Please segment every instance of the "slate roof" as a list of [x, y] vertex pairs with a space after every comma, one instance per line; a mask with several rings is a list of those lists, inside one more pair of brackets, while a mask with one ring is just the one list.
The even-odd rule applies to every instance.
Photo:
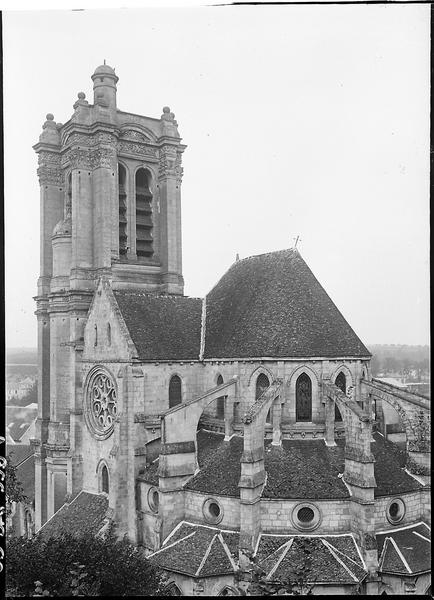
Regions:
[[64, 533], [68, 533], [72, 535], [88, 533], [95, 534], [100, 530], [103, 525], [107, 515], [108, 507], [108, 499], [106, 495], [100, 494], [100, 495], [82, 491], [68, 504], [65, 504], [41, 527], [37, 533], [44, 538], [53, 537], [59, 537]]
[[[326, 583], [357, 584], [365, 578], [366, 571], [352, 535], [336, 536], [280, 536], [261, 533], [255, 555], [258, 563], [273, 580], [284, 579], [290, 568], [298, 564], [304, 564], [304, 548], [307, 544], [312, 552], [312, 581]], [[234, 573], [238, 568], [239, 532], [221, 530], [216, 528], [181, 522], [166, 539], [161, 549], [147, 558], [162, 569], [195, 577], [215, 576]]]
[[403, 528], [398, 530], [394, 529], [376, 536], [379, 555], [379, 571], [384, 573], [403, 574], [415, 574], [430, 571], [431, 567], [431, 533], [429, 527], [423, 523], [417, 524], [419, 525]]
[[[334, 536], [275, 536], [261, 533], [256, 554], [258, 565], [264, 569], [266, 579], [273, 581], [284, 581], [293, 570], [297, 567], [304, 570], [307, 583], [342, 584], [350, 584], [354, 585], [362, 581], [366, 575], [365, 567], [361, 559], [352, 535]], [[309, 550], [309, 556], [305, 555], [305, 549]]]
[[[237, 560], [238, 542], [239, 533], [235, 532], [227, 532], [214, 528], [182, 522], [165, 541], [162, 548], [148, 557], [150, 561], [162, 568], [175, 572], [197, 577], [213, 576], [234, 573], [236, 569], [235, 560]], [[234, 536], [236, 540], [234, 545]]]
[[175, 296], [157, 296], [141, 292], [119, 291], [114, 291], [114, 295], [131, 337], [138, 351], [138, 358], [145, 360], [195, 360], [199, 359], [201, 329], [202, 299], [194, 298]]
[[370, 357], [370, 353], [351, 328], [311, 271], [296, 249], [290, 249], [250, 257], [234, 263], [206, 297], [206, 313], [205, 358], [295, 357]]
[[[341, 499], [349, 497], [348, 489], [338, 475], [344, 472], [345, 460], [344, 456], [345, 440], [337, 440], [337, 447], [326, 447], [324, 440], [283, 440], [281, 446], [271, 446], [271, 440], [265, 440], [265, 468], [267, 472], [267, 481], [262, 494], [263, 498]], [[185, 489], [212, 494], [240, 497], [238, 485], [241, 472], [240, 461], [243, 449], [243, 439], [239, 436], [233, 436], [229, 442], [224, 442], [223, 434], [200, 430], [197, 436], [197, 443], [199, 472], [186, 483]], [[375, 497], [393, 494], [400, 494], [420, 489], [423, 485], [404, 471], [406, 456], [394, 443], [385, 440], [380, 434], [374, 434], [375, 441], [370, 445], [375, 459], [374, 472], [377, 484], [375, 491]], [[140, 475], [140, 479], [158, 486], [158, 460]]]
[[200, 360], [201, 335], [204, 335], [204, 358], [315, 357], [370, 357], [370, 353], [351, 328], [313, 274], [296, 249], [289, 249], [250, 257], [234, 263], [206, 297], [206, 311], [205, 328], [202, 332], [202, 299], [179, 296], [162, 296], [136, 291], [114, 291], [114, 295], [141, 360]]

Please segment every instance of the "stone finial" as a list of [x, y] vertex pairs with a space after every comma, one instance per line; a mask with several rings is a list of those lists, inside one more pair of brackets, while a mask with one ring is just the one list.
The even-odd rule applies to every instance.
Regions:
[[239, 255], [239, 253], [236, 253], [236, 256], [235, 261], [238, 262], [240, 260]]
[[161, 116], [161, 120], [169, 121], [173, 121], [174, 117], [174, 114], [170, 111], [170, 107], [166, 106], [161, 110], [163, 110], [163, 114]]
[[74, 103], [73, 108], [75, 109], [79, 106], [86, 106], [88, 105], [88, 101], [84, 99], [86, 98], [85, 93], [81, 92], [80, 92], [77, 94], [78, 100]]
[[59, 144], [59, 133], [57, 125], [55, 121], [54, 122], [54, 117], [52, 113], [48, 113], [46, 116], [46, 120], [42, 127], [42, 132], [39, 138], [40, 142], [47, 142], [51, 144]]
[[56, 129], [56, 123], [54, 122], [54, 118], [53, 114], [49, 113], [46, 116], [46, 120], [44, 124], [43, 125], [43, 129], [49, 128]]
[[171, 112], [170, 107], [166, 106], [163, 109], [163, 113], [160, 118], [162, 122], [163, 126], [163, 133], [170, 136], [179, 136], [177, 128], [178, 124], [176, 120], [175, 121], [175, 116], [173, 112]]

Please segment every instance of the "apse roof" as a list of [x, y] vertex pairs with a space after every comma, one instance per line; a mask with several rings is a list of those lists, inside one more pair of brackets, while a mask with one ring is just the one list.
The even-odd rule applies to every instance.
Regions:
[[[281, 446], [273, 446], [270, 440], [265, 440], [265, 450], [264, 455], [267, 480], [262, 493], [263, 498], [343, 499], [349, 497], [349, 492], [341, 476], [345, 469], [344, 440], [337, 440], [337, 447], [327, 447], [323, 439], [301, 440], [283, 439]], [[224, 435], [201, 430], [197, 434], [197, 444], [199, 471], [186, 484], [184, 489], [205, 493], [239, 497], [238, 485], [241, 473], [241, 457], [243, 450], [243, 438], [236, 435], [231, 438], [229, 442], [224, 442]], [[375, 497], [409, 492], [419, 490], [423, 485], [404, 470], [406, 455], [395, 444], [386, 440], [376, 432], [371, 447], [375, 460], [374, 471], [377, 486], [375, 490]], [[140, 479], [158, 486], [158, 459], [140, 475]]]
[[296, 249], [289, 249], [251, 257], [235, 262], [206, 297], [206, 309], [205, 358], [294, 357], [369, 357], [370, 353], [357, 336], [337, 308]]

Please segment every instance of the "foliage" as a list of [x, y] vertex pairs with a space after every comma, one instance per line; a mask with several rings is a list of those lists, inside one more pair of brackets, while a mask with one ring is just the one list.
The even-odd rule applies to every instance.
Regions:
[[66, 533], [58, 538], [44, 539], [39, 535], [29, 540], [22, 538], [11, 538], [7, 543], [7, 586], [17, 591], [17, 595], [23, 594], [31, 597], [35, 589], [35, 582], [40, 584], [40, 589], [48, 592], [50, 596], [95, 596], [160, 595], [163, 582], [161, 573], [144, 557], [140, 550], [125, 540], [118, 540], [112, 528], [105, 538], [97, 538], [90, 534], [83, 535], [76, 537]]
[[284, 595], [309, 595], [312, 593], [313, 583], [316, 577], [312, 564], [312, 557], [314, 550], [314, 540], [307, 538], [298, 541], [301, 554], [299, 560], [292, 561], [285, 574], [285, 576], [278, 579], [267, 579], [265, 571], [252, 558], [252, 580], [248, 588], [248, 595], [261, 596]]
[[34, 381], [31, 387], [27, 393], [21, 398], [14, 398], [10, 401], [14, 406], [25, 407], [33, 403], [38, 403], [37, 390], [38, 386], [36, 381]]
[[6, 487], [6, 513], [8, 517], [12, 511], [12, 503], [26, 502], [30, 501], [24, 493], [22, 485], [17, 476], [16, 467], [12, 463], [12, 457], [13, 451], [7, 455], [7, 461], [5, 473]]
[[370, 345], [369, 348], [373, 355], [371, 362], [372, 373], [375, 378], [379, 373], [392, 375], [398, 373], [402, 376], [406, 377], [407, 381], [420, 381], [424, 376], [428, 376], [429, 372], [429, 346], [391, 345], [377, 344], [375, 345]]

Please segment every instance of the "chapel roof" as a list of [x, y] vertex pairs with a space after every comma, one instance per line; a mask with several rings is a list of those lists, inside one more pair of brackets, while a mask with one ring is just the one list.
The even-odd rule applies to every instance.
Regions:
[[104, 526], [108, 513], [108, 497], [104, 494], [96, 494], [84, 491], [80, 491], [69, 503], [65, 503], [40, 529], [37, 533], [45, 538], [54, 537], [60, 537], [63, 533], [76, 534], [81, 535], [86, 533], [95, 534]]
[[[304, 561], [304, 548], [308, 545], [313, 547], [311, 575], [314, 582], [329, 584], [357, 584], [366, 577], [365, 567], [353, 537], [349, 535], [331, 536], [287, 536], [267, 534], [260, 534], [255, 554], [258, 565], [265, 571], [265, 575], [274, 581], [285, 578], [294, 565]], [[238, 567], [239, 532], [224, 530], [212, 527], [194, 524], [182, 521], [165, 540], [161, 549], [149, 556], [149, 560], [161, 568], [195, 577], [214, 576], [234, 573]]]
[[415, 526], [406, 527], [397, 530], [395, 529], [376, 535], [379, 555], [379, 571], [385, 573], [390, 573], [402, 575], [407, 575], [420, 573], [431, 570], [431, 530], [425, 523], [421, 523]]
[[295, 248], [254, 256], [235, 262], [206, 297], [206, 319], [205, 358], [296, 357], [369, 357], [370, 353], [351, 328]]

